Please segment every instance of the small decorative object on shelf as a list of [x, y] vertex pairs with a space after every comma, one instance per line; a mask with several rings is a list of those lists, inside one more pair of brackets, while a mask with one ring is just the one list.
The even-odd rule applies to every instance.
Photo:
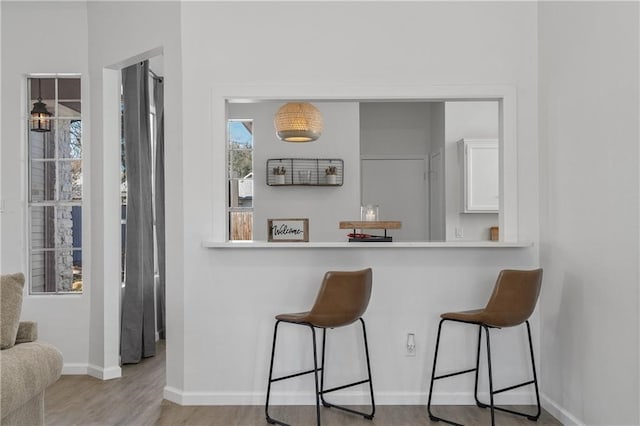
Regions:
[[366, 206], [361, 206], [361, 220], [364, 221], [378, 221], [379, 217], [379, 209], [378, 205], [364, 205]]
[[312, 170], [298, 170], [298, 182], [301, 184], [307, 185], [311, 184], [311, 182]]
[[336, 185], [337, 179], [337, 167], [332, 165], [333, 166], [328, 166], [325, 170], [326, 177], [327, 179], [327, 183], [330, 185]]
[[272, 186], [278, 185], [279, 186], [341, 186], [343, 183], [344, 169], [344, 162], [340, 159], [318, 159], [296, 158], [267, 159], [267, 185]]
[[278, 166], [273, 168], [274, 182], [274, 184], [279, 185], [284, 185], [285, 183], [286, 168], [283, 166]]
[[277, 219], [268, 219], [268, 242], [309, 242], [309, 218], [279, 218]]
[[[353, 229], [353, 232], [348, 234], [349, 242], [393, 242], [392, 237], [387, 235], [387, 229], [398, 229], [402, 226], [400, 221], [368, 221], [343, 221], [339, 222], [339, 229]], [[384, 235], [376, 235], [360, 232], [356, 232], [357, 228], [361, 230], [366, 229], [384, 229]]]
[[490, 240], [493, 241], [499, 241], [499, 227], [495, 226], [494, 227], [490, 227]]

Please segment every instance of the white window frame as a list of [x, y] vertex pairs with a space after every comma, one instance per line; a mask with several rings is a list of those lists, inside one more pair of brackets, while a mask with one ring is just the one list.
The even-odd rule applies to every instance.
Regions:
[[[82, 193], [79, 200], [58, 200], [60, 163], [67, 161], [80, 161], [81, 178], [84, 174], [84, 161], [85, 149], [84, 142], [86, 138], [82, 137], [80, 157], [64, 158], [59, 157], [58, 138], [59, 127], [56, 123], [60, 120], [81, 121], [81, 126], [84, 120], [82, 111], [79, 116], [60, 116], [59, 107], [59, 81], [63, 79], [79, 79], [81, 88], [83, 79], [81, 73], [39, 73], [25, 75], [26, 97], [26, 107], [24, 123], [26, 134], [26, 145], [27, 199], [26, 219], [27, 227], [27, 254], [29, 269], [29, 277], [33, 276], [33, 258], [35, 253], [71, 251], [82, 253], [83, 257], [82, 265], [83, 273], [82, 277], [83, 285], [82, 291], [60, 290], [58, 281], [56, 276], [56, 291], [34, 291], [31, 278], [29, 282], [29, 295], [82, 295], [84, 291], [84, 282], [86, 281], [84, 251], [84, 240], [78, 248], [72, 243], [71, 247], [34, 248], [32, 236], [32, 208], [49, 207], [73, 207], [77, 206], [81, 208], [81, 215], [84, 216], [84, 183], [82, 187]], [[32, 152], [30, 123], [31, 119], [30, 112], [32, 105], [30, 83], [31, 79], [54, 79], [55, 87], [53, 105], [47, 105], [47, 109], [53, 114], [49, 119], [53, 122], [51, 133], [55, 132], [53, 139], [55, 145], [53, 158], [47, 159], [55, 164], [56, 183], [54, 200], [32, 201]], [[82, 93], [79, 99], [72, 99], [82, 104]]]
[[227, 208], [227, 224], [228, 222], [227, 237], [228, 241], [247, 241], [245, 240], [232, 240], [232, 228], [231, 213], [236, 212], [243, 212], [252, 213], [252, 240], [255, 234], [255, 230], [253, 226], [253, 214], [255, 210], [255, 186], [253, 186], [252, 201], [251, 207], [231, 207], [231, 195], [229, 192], [233, 179], [238, 181], [243, 178], [241, 177], [234, 178], [231, 174], [230, 160], [232, 151], [250, 151], [251, 153], [252, 167], [251, 168], [253, 175], [252, 179], [255, 185], [254, 154], [255, 150], [253, 135], [252, 132], [252, 142], [251, 149], [241, 149], [231, 150], [230, 145], [230, 135], [228, 134], [229, 122], [250, 122], [254, 123], [254, 119], [245, 119], [227, 118], [226, 125], [227, 130], [226, 139], [226, 168]]

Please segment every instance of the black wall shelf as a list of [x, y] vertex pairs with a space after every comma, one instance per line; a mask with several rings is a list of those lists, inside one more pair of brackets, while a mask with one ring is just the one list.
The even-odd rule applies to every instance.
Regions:
[[[266, 181], [268, 186], [343, 186], [344, 166], [343, 159], [322, 159], [300, 158], [281, 158], [279, 159], [268, 159], [266, 171], [267, 172]], [[328, 175], [327, 170], [331, 168], [335, 170], [335, 175]], [[282, 175], [277, 175], [276, 170], [283, 170], [286, 172]]]

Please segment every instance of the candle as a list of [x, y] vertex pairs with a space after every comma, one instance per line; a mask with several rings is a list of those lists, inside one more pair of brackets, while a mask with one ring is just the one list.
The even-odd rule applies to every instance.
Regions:
[[377, 221], [378, 219], [378, 206], [376, 205], [368, 205], [364, 206], [361, 206], [361, 220], [364, 221]]

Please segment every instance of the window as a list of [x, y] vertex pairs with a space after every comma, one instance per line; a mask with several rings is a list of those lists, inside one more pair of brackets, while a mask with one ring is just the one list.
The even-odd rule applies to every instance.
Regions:
[[228, 189], [229, 241], [248, 240], [253, 240], [253, 120], [228, 120], [227, 139], [228, 164], [227, 171]]
[[29, 111], [40, 98], [51, 115], [48, 119], [51, 131], [31, 131], [31, 116], [27, 119], [29, 171], [28, 200], [29, 227], [30, 293], [82, 293], [82, 134], [81, 111], [81, 80], [79, 76], [32, 76], [27, 79], [28, 107]]

